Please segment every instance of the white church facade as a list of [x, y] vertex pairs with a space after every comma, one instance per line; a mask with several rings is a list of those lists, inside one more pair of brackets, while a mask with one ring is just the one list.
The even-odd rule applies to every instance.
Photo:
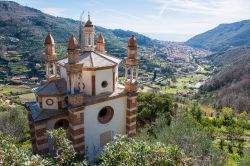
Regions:
[[117, 134], [126, 134], [133, 137], [136, 133], [136, 123], [138, 79], [138, 67], [137, 44], [134, 35], [128, 41], [128, 55], [125, 59], [125, 85], [119, 84], [118, 67], [122, 60], [105, 53], [105, 40], [101, 33], [95, 42], [94, 38], [95, 30], [89, 16], [88, 20], [81, 29], [79, 43], [75, 37], [71, 36], [68, 43], [68, 55], [63, 59], [58, 60], [55, 51], [55, 42], [50, 32], [45, 39], [45, 62], [46, 80], [39, 87], [35, 88], [36, 101], [26, 103], [26, 108], [29, 114], [29, 124], [33, 153], [44, 155], [52, 151], [53, 145], [46, 132], [47, 130], [56, 129], [61, 127], [67, 130], [67, 134], [78, 154], [86, 154], [91, 161], [96, 158], [105, 144], [112, 140], [113, 136]]

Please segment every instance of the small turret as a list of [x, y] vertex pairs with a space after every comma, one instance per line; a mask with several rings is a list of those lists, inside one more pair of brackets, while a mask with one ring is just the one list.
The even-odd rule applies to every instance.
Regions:
[[131, 35], [133, 36], [129, 39], [128, 44], [128, 58], [138, 59], [137, 58], [137, 43], [136, 39], [134, 35]]
[[68, 59], [70, 64], [75, 64], [79, 62], [80, 60], [80, 50], [77, 39], [72, 35], [69, 39], [68, 46]]
[[[44, 44], [45, 48], [45, 65], [46, 77], [48, 81], [54, 78], [57, 78], [57, 67], [56, 63], [57, 59], [55, 51], [55, 43], [53, 38], [51, 34], [52, 33], [48, 33], [48, 35], [46, 36]], [[52, 66], [52, 72], [53, 72], [51, 75], [51, 64]]]
[[98, 38], [97, 39], [97, 48], [96, 46], [97, 51], [103, 54], [105, 54], [105, 42], [104, 38], [102, 34], [99, 34]]
[[128, 56], [129, 57], [125, 58], [125, 87], [126, 91], [131, 92], [136, 92], [138, 89], [138, 67], [139, 67], [138, 63], [137, 48], [137, 44], [136, 39], [133, 34], [132, 36], [128, 42]]

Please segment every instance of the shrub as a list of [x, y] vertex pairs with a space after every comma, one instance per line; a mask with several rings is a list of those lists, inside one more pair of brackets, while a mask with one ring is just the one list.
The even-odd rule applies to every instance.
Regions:
[[142, 165], [149, 166], [153, 165], [176, 166], [181, 165], [188, 164], [188, 160], [182, 152], [175, 146], [171, 146], [167, 147], [163, 144], [158, 142], [156, 143], [151, 143], [143, 141], [132, 139], [127, 138], [129, 137], [123, 136], [116, 136], [113, 142], [109, 143], [105, 146], [104, 150], [101, 155], [100, 160], [101, 158], [101, 165], [109, 166], [118, 165], [126, 165], [133, 166]]

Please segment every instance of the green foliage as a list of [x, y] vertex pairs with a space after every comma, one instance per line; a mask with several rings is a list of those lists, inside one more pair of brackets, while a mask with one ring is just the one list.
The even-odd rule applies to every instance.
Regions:
[[16, 141], [13, 137], [5, 136], [0, 134], [0, 165], [7, 166], [11, 165], [15, 166], [24, 165], [34, 166], [53, 165], [53, 164], [52, 160], [43, 158], [40, 156], [31, 154], [30, 151], [26, 151], [25, 149], [21, 148], [18, 146]]
[[127, 165], [134, 166], [142, 165], [149, 166], [153, 165], [166, 166], [176, 166], [186, 164], [188, 164], [187, 159], [183, 153], [175, 146], [171, 146], [167, 147], [163, 144], [159, 142], [153, 143], [148, 142], [134, 139], [130, 139], [125, 136], [116, 136], [113, 142], [108, 144], [104, 149], [100, 157], [101, 161], [100, 165], [107, 166], [112, 166], [116, 165], [127, 166]]
[[138, 100], [137, 99], [138, 105], [138, 118], [137, 118], [139, 125], [143, 125], [153, 121], [158, 117], [158, 115], [167, 117], [169, 122], [170, 120], [171, 122], [171, 116], [169, 116], [173, 114], [173, 105], [172, 100], [169, 95], [165, 94], [159, 95], [161, 94], [149, 93], [139, 93]]
[[198, 103], [193, 103], [191, 106], [191, 110], [190, 108], [191, 113], [195, 119], [199, 122], [201, 122], [202, 116], [201, 108], [200, 107]]
[[17, 106], [13, 108], [2, 106], [0, 106], [0, 133], [16, 137], [19, 140], [24, 139], [25, 135], [25, 133], [28, 129], [28, 125], [27, 114], [24, 109], [23, 107]]
[[215, 149], [212, 144], [212, 138], [210, 134], [193, 118], [193, 116], [188, 113], [186, 114], [177, 116], [177, 118], [173, 120], [170, 126], [166, 125], [166, 120], [163, 118], [159, 118], [151, 125], [149, 125], [143, 129], [139, 135], [138, 134], [139, 139], [146, 140], [155, 141], [159, 141], [167, 145], [174, 145], [178, 147], [183, 150], [185, 154], [191, 158], [193, 162], [203, 162], [211, 163], [211, 161], [214, 165], [223, 163], [225, 157], [222, 151]]
[[54, 152], [55, 152], [57, 157], [56, 158], [58, 164], [60, 165], [64, 163], [66, 163], [68, 164], [75, 160], [74, 159], [76, 154], [76, 153], [73, 146], [69, 140], [67, 139], [66, 138], [66, 131], [64, 129], [60, 128], [59, 129], [50, 131], [48, 131], [49, 137], [51, 137], [54, 142]]

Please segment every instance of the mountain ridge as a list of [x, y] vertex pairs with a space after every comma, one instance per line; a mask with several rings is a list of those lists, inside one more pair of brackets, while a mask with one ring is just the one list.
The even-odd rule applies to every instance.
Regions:
[[216, 52], [224, 48], [224, 47], [233, 46], [239, 46], [250, 45], [250, 20], [244, 20], [232, 23], [221, 24], [214, 28], [210, 30], [195, 36], [187, 41], [186, 42], [187, 45], [198, 48], [201, 48]]

